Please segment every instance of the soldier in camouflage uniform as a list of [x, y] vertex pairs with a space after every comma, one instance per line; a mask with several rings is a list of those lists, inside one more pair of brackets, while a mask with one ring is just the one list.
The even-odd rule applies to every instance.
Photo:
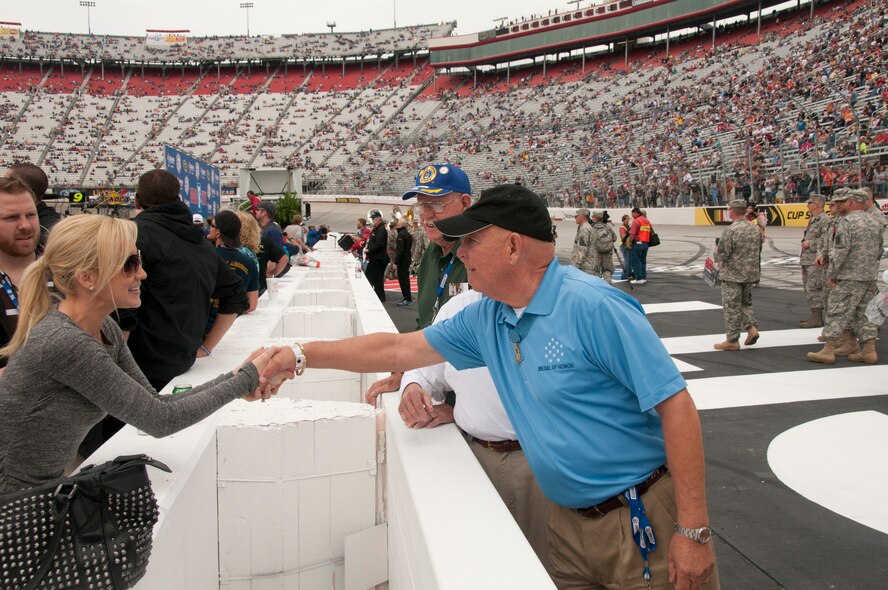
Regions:
[[815, 264], [819, 245], [830, 224], [830, 218], [824, 211], [825, 198], [818, 194], [813, 194], [806, 202], [810, 217], [802, 239], [800, 262], [802, 269], [802, 281], [811, 314], [809, 318], [799, 322], [800, 328], [814, 328], [823, 326], [822, 312], [824, 307], [823, 298], [823, 290], [824, 276], [823, 267]]
[[595, 250], [595, 236], [589, 221], [591, 215], [589, 209], [581, 209], [576, 212], [575, 219], [578, 226], [571, 259], [571, 264], [581, 270], [589, 274], [596, 274], [595, 265], [596, 261]]
[[397, 220], [396, 218], [392, 218], [388, 225], [387, 234], [386, 251], [389, 261], [386, 268], [385, 277], [388, 281], [396, 278], [396, 272], [394, 262], [396, 255], [396, 248], [397, 232], [395, 228]]
[[[888, 221], [873, 198], [871, 191], [867, 188], [859, 189], [863, 191], [867, 199], [865, 204], [866, 206], [865, 212], [873, 217], [880, 225], [882, 229], [882, 240], [884, 245], [884, 230], [887, 225], [888, 227]], [[880, 253], [880, 258], [884, 256], [884, 253]]]
[[878, 261], [882, 251], [882, 224], [866, 212], [867, 193], [861, 190], [848, 190], [845, 194], [848, 200], [845, 206], [848, 213], [838, 221], [830, 252], [826, 276], [828, 285], [834, 286], [829, 298], [827, 316], [824, 330], [825, 344], [822, 350], [807, 354], [808, 361], [833, 364], [843, 332], [850, 328], [863, 345], [863, 350], [847, 355], [850, 361], [874, 364], [877, 360], [875, 345], [878, 327], [867, 321], [865, 313], [867, 304], [877, 294]]
[[[591, 213], [591, 226], [594, 236], [589, 252], [594, 261], [591, 274], [595, 276], [602, 276], [605, 281], [612, 285], [612, 275], [614, 271], [613, 254], [614, 243], [616, 242], [616, 235], [612, 228], [603, 220], [603, 212], [596, 211]], [[607, 250], [603, 247], [607, 243]]]
[[412, 260], [410, 270], [411, 274], [415, 275], [419, 266], [419, 262], [428, 244], [427, 234], [418, 221], [414, 221], [411, 228], [413, 237], [413, 243], [411, 257]]
[[[824, 275], [823, 302], [824, 306], [823, 311], [825, 323], [829, 307], [829, 297], [833, 290], [833, 285], [827, 284], [825, 279], [829, 263], [830, 251], [833, 247], [838, 221], [848, 213], [847, 204], [851, 189], [842, 188], [835, 190], [830, 201], [830, 222], [822, 239], [818, 251], [818, 255], [814, 263], [823, 268]], [[852, 333], [850, 329], [846, 329], [840, 338], [835, 351], [835, 356], [847, 356], [852, 353], [859, 352], [859, 348], [857, 340]], [[822, 332], [817, 341], [825, 342], [826, 338]]]
[[730, 203], [730, 213], [733, 223], [723, 233], [719, 240], [716, 253], [716, 260], [720, 265], [720, 275], [726, 334], [726, 341], [713, 345], [716, 350], [735, 351], [740, 349], [739, 338], [742, 329], [748, 330], [744, 345], [754, 345], [760, 337], [752, 305], [752, 288], [760, 279], [760, 263], [762, 239], [762, 234], [757, 224], [746, 221], [746, 203], [742, 200], [735, 200]]

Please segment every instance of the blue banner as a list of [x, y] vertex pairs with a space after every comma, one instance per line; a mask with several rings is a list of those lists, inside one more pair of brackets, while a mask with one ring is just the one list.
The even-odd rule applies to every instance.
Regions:
[[188, 206], [193, 213], [200, 213], [204, 218], [214, 215], [220, 209], [221, 191], [221, 177], [219, 169], [186, 153], [169, 146], [165, 146], [165, 169], [177, 177], [180, 183], [180, 197]]

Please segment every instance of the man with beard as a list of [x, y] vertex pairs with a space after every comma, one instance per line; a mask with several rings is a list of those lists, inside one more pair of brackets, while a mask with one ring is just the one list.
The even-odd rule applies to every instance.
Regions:
[[[416, 266], [418, 291], [417, 299], [418, 315], [418, 328], [422, 329], [431, 325], [440, 307], [452, 297], [468, 288], [467, 275], [464, 265], [457, 255], [460, 241], [447, 241], [434, 226], [435, 221], [462, 213], [472, 202], [470, 182], [465, 172], [455, 165], [445, 163], [427, 165], [420, 170], [416, 178], [416, 186], [401, 196], [405, 200], [416, 197], [417, 203], [414, 207], [414, 213], [419, 219], [428, 240], [428, 245]], [[365, 397], [367, 403], [374, 405], [380, 393], [399, 390], [403, 373], [394, 373], [389, 377], [375, 382], [367, 391]]]
[[61, 219], [59, 213], [53, 208], [44, 203], [43, 197], [48, 189], [48, 179], [44, 171], [36, 165], [28, 163], [20, 163], [11, 165], [6, 173], [6, 177], [17, 178], [27, 185], [33, 192], [38, 213], [39, 223], [42, 229], [39, 241], [42, 249], [49, 232]]
[[[37, 257], [36, 252], [41, 232], [34, 194], [26, 184], [17, 178], [0, 178], [0, 346], [5, 346], [10, 340], [16, 328], [19, 303], [18, 285], [25, 270]], [[0, 359], [0, 370], [6, 366], [6, 359]]]

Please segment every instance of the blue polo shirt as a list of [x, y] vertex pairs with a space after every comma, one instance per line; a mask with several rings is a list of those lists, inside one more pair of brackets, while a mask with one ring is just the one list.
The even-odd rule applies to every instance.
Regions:
[[[451, 318], [423, 330], [429, 344], [459, 370], [487, 366], [539, 484], [548, 498], [561, 505], [578, 509], [597, 504], [646, 479], [652, 471], [666, 462], [661, 420], [653, 408], [687, 386], [635, 299], [574, 267], [563, 267], [553, 258], [538, 289], [519, 321], [512, 307], [486, 297]], [[513, 341], [520, 337], [521, 363], [517, 363]]]

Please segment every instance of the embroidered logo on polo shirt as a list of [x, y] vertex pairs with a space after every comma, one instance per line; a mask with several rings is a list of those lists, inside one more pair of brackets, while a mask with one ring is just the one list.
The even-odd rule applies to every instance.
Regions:
[[563, 363], [564, 355], [564, 345], [553, 336], [544, 348], [544, 358], [548, 364], [538, 366], [538, 372], [548, 371], [567, 370], [574, 367], [574, 363]]

